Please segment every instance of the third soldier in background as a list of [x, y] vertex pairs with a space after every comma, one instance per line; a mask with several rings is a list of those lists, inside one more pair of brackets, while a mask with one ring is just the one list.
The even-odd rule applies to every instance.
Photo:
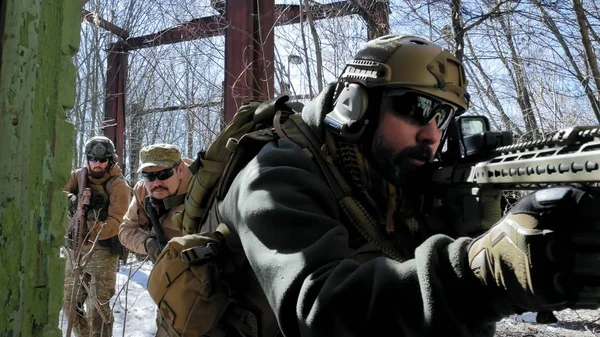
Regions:
[[119, 238], [124, 246], [130, 250], [140, 254], [147, 254], [149, 259], [154, 262], [162, 249], [171, 238], [181, 236], [181, 230], [170, 220], [174, 213], [182, 210], [185, 196], [191, 176], [188, 166], [193, 160], [182, 157], [178, 148], [170, 144], [154, 144], [140, 149], [140, 166], [138, 170], [142, 177], [134, 187], [134, 195], [120, 228]]

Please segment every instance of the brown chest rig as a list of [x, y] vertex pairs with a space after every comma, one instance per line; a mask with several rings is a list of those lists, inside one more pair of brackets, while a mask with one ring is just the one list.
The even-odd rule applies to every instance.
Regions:
[[110, 190], [112, 185], [111, 183], [117, 176], [112, 176], [101, 184], [89, 184], [91, 192], [90, 205], [87, 214], [87, 219], [90, 220], [101, 221], [105, 221], [108, 217], [108, 208], [110, 204], [110, 200], [109, 196], [111, 192]]

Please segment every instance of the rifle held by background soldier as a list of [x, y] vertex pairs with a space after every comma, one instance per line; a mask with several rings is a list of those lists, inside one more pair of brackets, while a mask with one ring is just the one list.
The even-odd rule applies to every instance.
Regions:
[[[67, 243], [67, 250], [72, 264], [73, 262], [73, 292], [79, 292], [79, 281], [82, 267], [80, 263], [81, 248], [83, 247], [85, 239], [87, 235], [87, 212], [89, 208], [91, 195], [91, 190], [87, 185], [87, 167], [82, 167], [78, 181], [77, 207], [74, 213], [69, 220]], [[78, 309], [76, 305], [72, 305], [69, 317], [66, 336], [70, 337], [73, 326], [78, 314]]]

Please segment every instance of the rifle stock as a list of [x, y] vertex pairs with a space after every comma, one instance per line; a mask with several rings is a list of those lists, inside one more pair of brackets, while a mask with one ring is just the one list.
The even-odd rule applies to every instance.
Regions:
[[66, 336], [70, 337], [74, 323], [77, 318], [78, 313], [76, 300], [79, 289], [79, 281], [82, 267], [80, 261], [81, 249], [84, 244], [85, 237], [87, 234], [87, 213], [90, 203], [91, 191], [87, 184], [87, 167], [83, 167], [78, 178], [78, 200], [77, 210], [69, 220], [68, 238], [67, 247], [72, 251], [67, 250], [67, 254], [71, 254], [72, 271], [73, 287], [71, 293], [71, 297], [70, 310], [67, 329]]

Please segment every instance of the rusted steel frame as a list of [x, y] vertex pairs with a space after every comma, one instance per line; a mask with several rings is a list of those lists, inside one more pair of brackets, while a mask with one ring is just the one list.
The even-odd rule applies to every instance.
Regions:
[[[312, 3], [311, 10], [313, 14], [313, 19], [317, 20], [340, 16], [344, 16], [357, 14], [353, 9], [353, 8], [348, 1], [340, 1], [326, 4]], [[277, 25], [295, 24], [300, 22], [300, 5], [284, 5], [280, 4], [275, 6], [275, 14]], [[303, 13], [302, 21], [306, 21], [307, 17], [306, 13]]]
[[130, 38], [124, 41], [120, 41], [114, 44], [112, 48], [128, 51], [161, 45], [182, 42], [222, 35], [227, 25], [225, 19], [219, 15], [198, 18], [172, 28], [166, 29], [159, 32], [137, 37]]
[[255, 29], [254, 18], [256, 6], [256, 0], [227, 0], [226, 5], [227, 21], [228, 25], [225, 31], [225, 61], [224, 96], [224, 111], [223, 115], [225, 123], [230, 122], [237, 109], [242, 101], [252, 97], [253, 79], [254, 72], [252, 68], [255, 61], [254, 47], [254, 33]]
[[[180, 25], [147, 35], [130, 38], [125, 41], [115, 43], [115, 48], [125, 50], [135, 50], [165, 44], [169, 44], [222, 35], [227, 27], [227, 21], [221, 14], [195, 19]], [[312, 8], [315, 19], [324, 19], [333, 16], [340, 16], [356, 14], [352, 9], [346, 0], [327, 4], [315, 4]], [[273, 13], [276, 25], [284, 25], [298, 23], [300, 22], [300, 7], [297, 5], [280, 5], [274, 5]], [[264, 7], [262, 13], [267, 13]], [[236, 11], [239, 9], [235, 8], [232, 10]]]
[[82, 18], [93, 24], [95, 24], [104, 29], [118, 36], [123, 39], [129, 38], [130, 34], [128, 31], [117, 26], [110, 22], [103, 19], [98, 15], [84, 9], [82, 11]]
[[160, 112], [164, 112], [182, 110], [186, 110], [198, 108], [204, 108], [215, 107], [223, 104], [223, 101], [215, 101], [213, 102], [209, 101], [209, 102], [193, 104], [171, 106], [159, 108], [154, 108], [142, 111], [142, 115]]
[[125, 133], [125, 91], [128, 57], [127, 53], [113, 49], [108, 51], [107, 64], [107, 74], [105, 108], [104, 135], [113, 141], [115, 146], [121, 168], [125, 169], [124, 163]]

